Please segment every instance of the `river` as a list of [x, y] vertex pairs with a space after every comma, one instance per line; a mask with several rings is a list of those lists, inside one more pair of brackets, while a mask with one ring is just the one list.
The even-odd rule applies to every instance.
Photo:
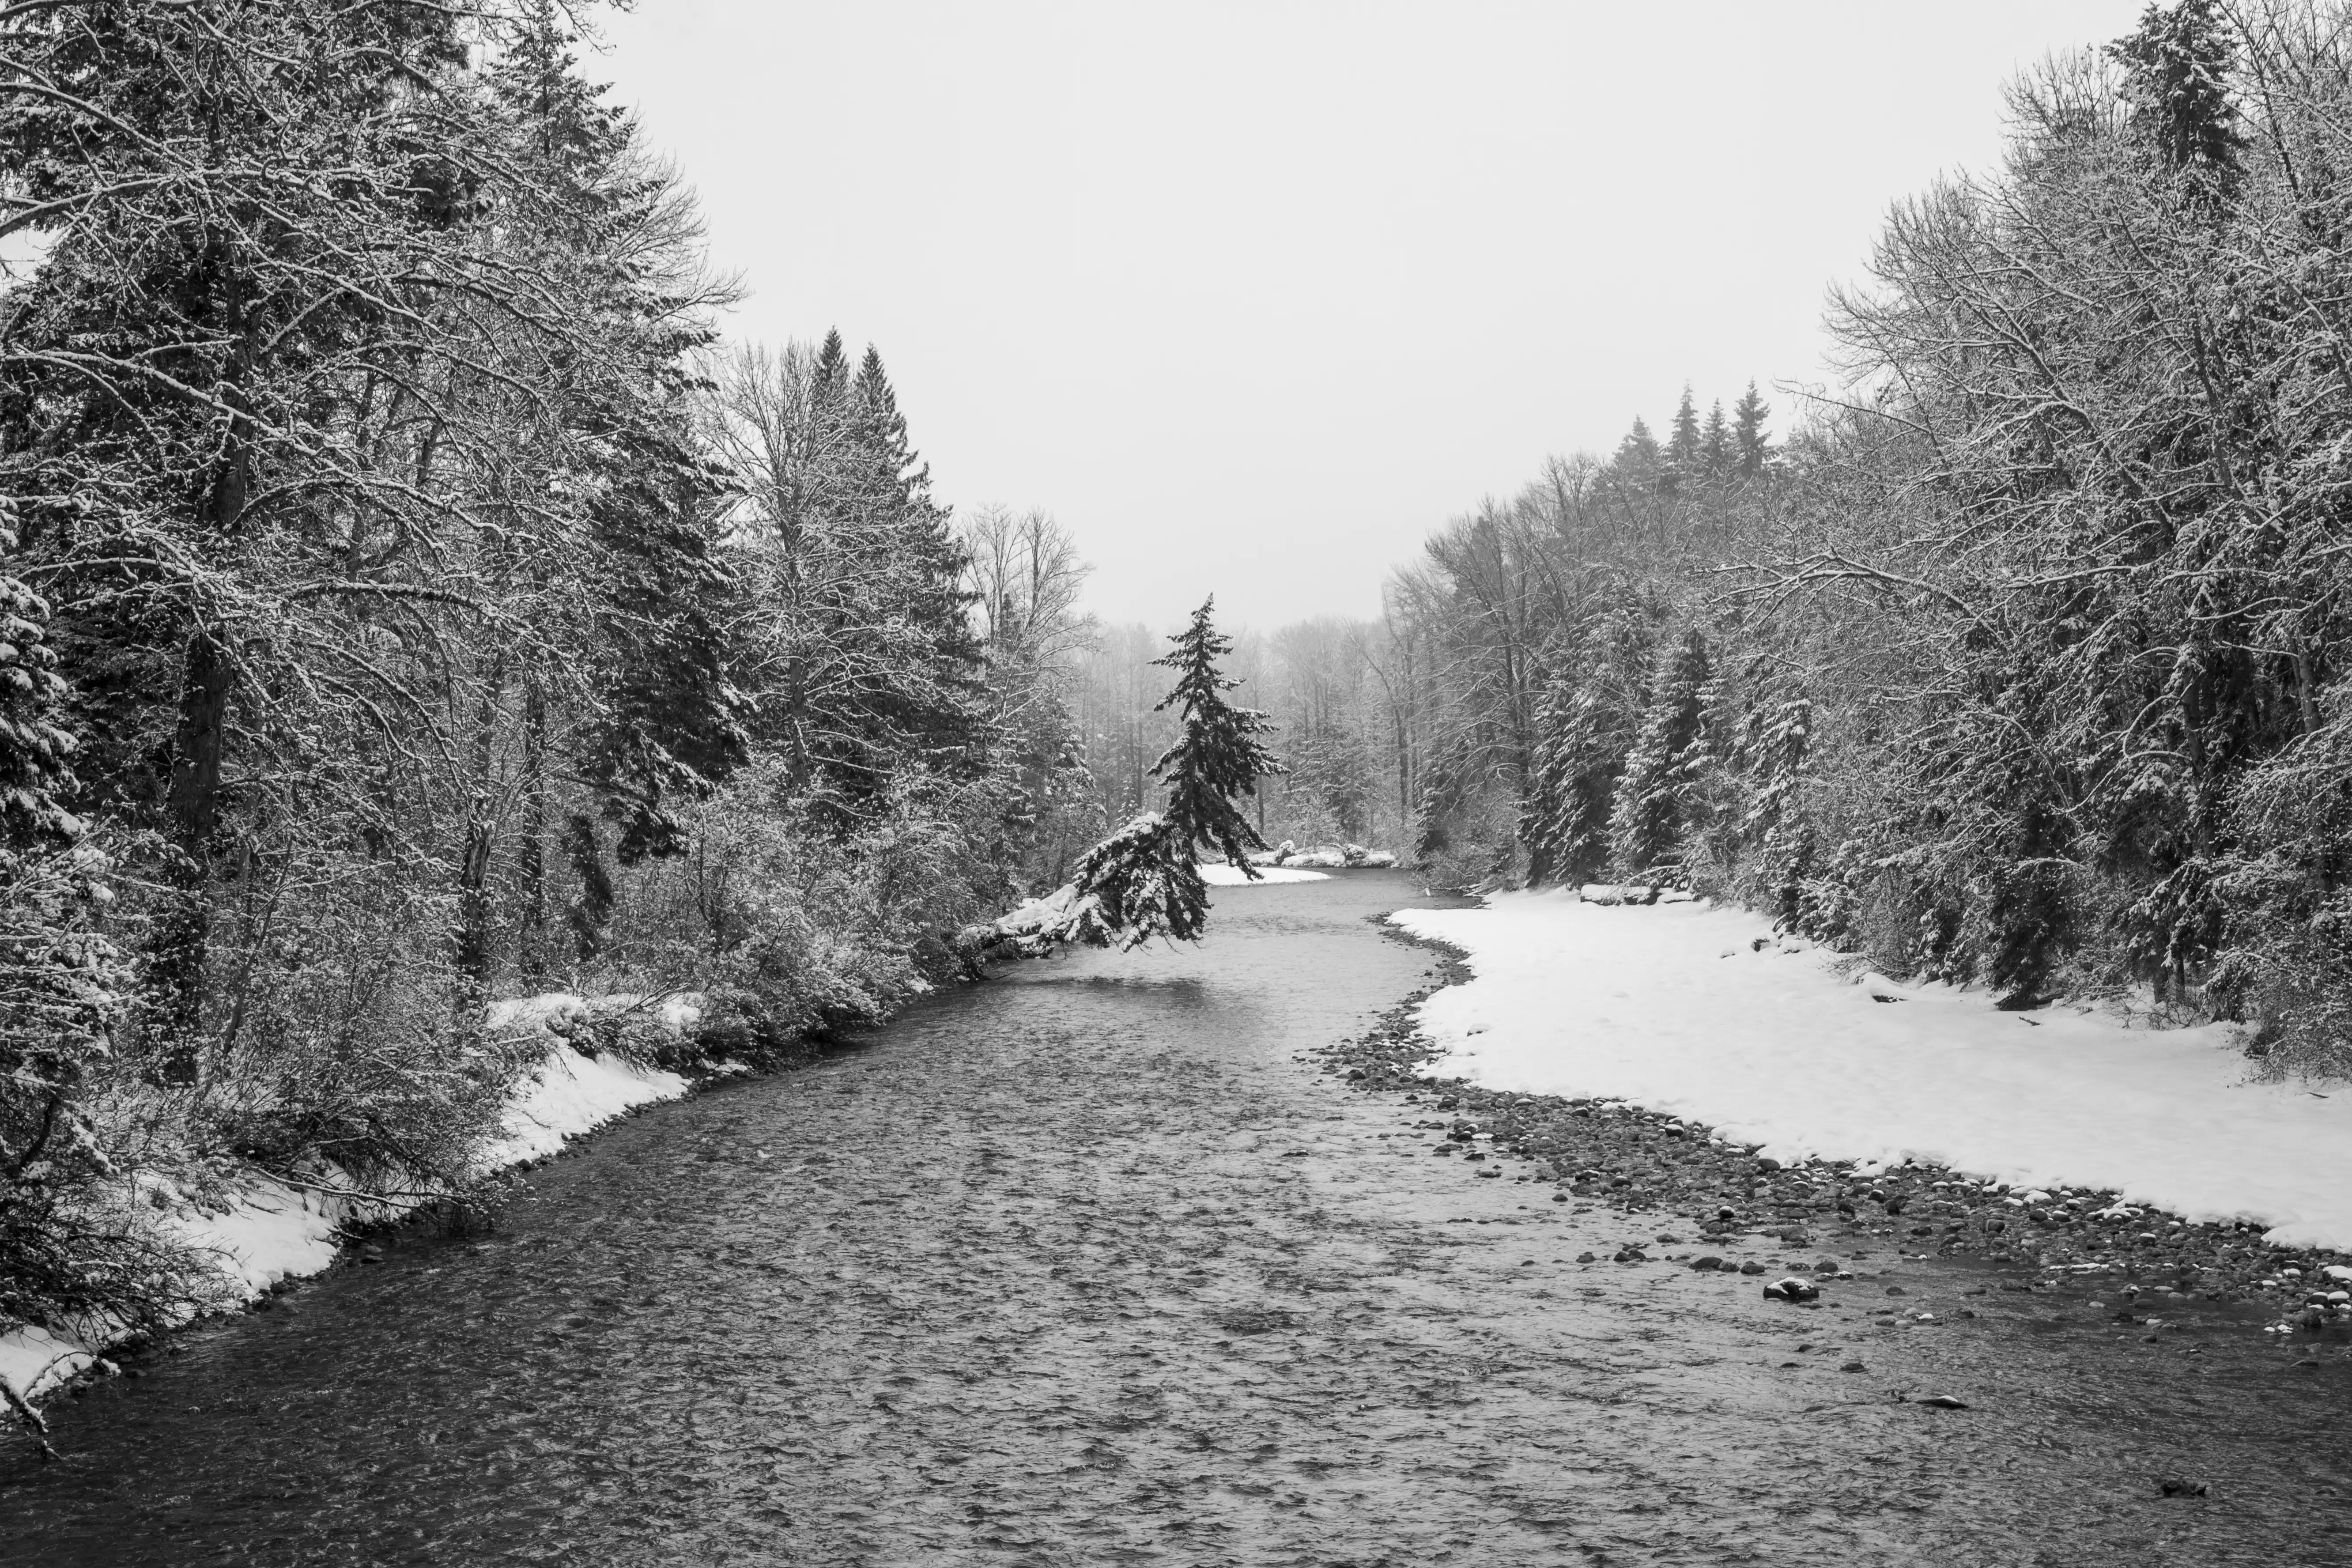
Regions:
[[[2242, 1326], [2156, 1345], [1969, 1296], [1982, 1275], [1918, 1264], [1897, 1319], [1872, 1284], [1816, 1312], [1763, 1301], [1741, 1278], [1571, 1260], [1642, 1225], [1548, 1203], [1550, 1188], [1434, 1159], [1400, 1096], [1350, 1093], [1302, 1058], [1413, 990], [1430, 962], [1370, 922], [1415, 894], [1401, 875], [1353, 872], [1326, 882], [1220, 890], [1211, 939], [1194, 950], [1076, 954], [940, 994], [815, 1067], [656, 1108], [535, 1172], [488, 1237], [400, 1236], [257, 1312], [212, 1323], [53, 1413], [64, 1465], [0, 1467], [0, 1559], [10, 1564], [1297, 1564], [1770, 1563], [2348, 1563], [2340, 1370], [2265, 1361]], [[2159, 1478], [2207, 1479], [2209, 1498], [2162, 1498]], [[1964, 1412], [1897, 1398], [1965, 1388]]]

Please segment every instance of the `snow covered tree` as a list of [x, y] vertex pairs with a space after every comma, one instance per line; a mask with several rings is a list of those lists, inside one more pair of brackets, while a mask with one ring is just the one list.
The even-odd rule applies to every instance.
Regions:
[[1365, 835], [1374, 785], [1371, 760], [1361, 734], [1342, 722], [1329, 721], [1310, 727], [1290, 748], [1288, 796], [1306, 802], [1308, 814], [1307, 830], [1317, 838], [1339, 837], [1353, 840]]
[[1714, 759], [1708, 723], [1714, 661], [1706, 637], [1692, 627], [1664, 649], [1647, 711], [1616, 785], [1610, 821], [1610, 852], [1618, 869], [1628, 876], [1650, 875], [1677, 867], [1696, 821], [1699, 787]]
[[1646, 713], [1656, 638], [1652, 618], [1637, 610], [1606, 616], [1567, 662], [1538, 710], [1536, 761], [1519, 832], [1530, 853], [1529, 880], [1535, 882], [1591, 880], [1606, 869], [1611, 855], [1610, 826], [1618, 786]]
[[1207, 889], [1182, 829], [1161, 815], [1147, 813], [1135, 817], [1082, 857], [1073, 883], [1076, 895], [1068, 921], [1056, 933], [1060, 940], [1088, 945], [1129, 949], [1157, 935], [1182, 941], [1197, 941], [1207, 924]]
[[1732, 472], [1734, 463], [1729, 428], [1719, 399], [1711, 404], [1700, 436], [1700, 467], [1703, 477], [1709, 485], [1720, 485]]
[[987, 745], [982, 648], [971, 627], [961, 548], [929, 489], [878, 355], [870, 352], [855, 374], [837, 331], [814, 347], [740, 351], [723, 368], [709, 410], [708, 429], [718, 454], [739, 476], [731, 556], [743, 576], [749, 729], [755, 742], [781, 747], [793, 758], [795, 782], [819, 813], [846, 831], [880, 804], [896, 772], [915, 764], [961, 781], [978, 775]]
[[1768, 432], [1769, 408], [1751, 381], [1735, 405], [1732, 417], [1732, 447], [1736, 469], [1740, 478], [1752, 479], [1761, 475], [1771, 452]]
[[1612, 457], [1612, 466], [1622, 482], [1639, 489], [1646, 489], [1656, 485], [1663, 456], [1660, 446], [1644, 420], [1637, 416]]
[[1664, 481], [1671, 489], [1680, 490], [1695, 487], [1702, 475], [1702, 435], [1692, 391], [1685, 383], [1665, 446], [1662, 468]]
[[1223, 694], [1238, 683], [1223, 676], [1216, 662], [1230, 650], [1230, 640], [1213, 630], [1212, 597], [1195, 612], [1187, 629], [1171, 639], [1176, 647], [1155, 663], [1176, 670], [1176, 684], [1154, 711], [1176, 709], [1181, 727], [1177, 742], [1152, 765], [1150, 775], [1161, 781], [1167, 793], [1164, 815], [1189, 854], [1193, 846], [1208, 846], [1247, 871], [1249, 851], [1266, 847], [1235, 801], [1252, 792], [1258, 779], [1281, 775], [1285, 765], [1256, 738], [1272, 729], [1260, 711], [1232, 706]]
[[2126, 68], [2132, 124], [2165, 173], [2181, 178], [2200, 200], [2225, 201], [2234, 193], [2242, 176], [2242, 154], [2247, 141], [2229, 81], [2240, 47], [2236, 28], [2219, 0], [2178, 0], [2170, 6], [2149, 5], [2136, 31], [2111, 46], [2108, 52]]
[[143, 1323], [153, 1311], [150, 1249], [89, 1200], [91, 1183], [114, 1173], [85, 1100], [89, 1075], [109, 1058], [131, 975], [99, 923], [108, 898], [106, 858], [81, 841], [85, 826], [61, 802], [73, 784], [68, 761], [74, 742], [56, 721], [66, 689], [47, 635], [47, 606], [15, 578], [0, 574], [0, 1326], [29, 1321], [64, 1327], [89, 1314], [113, 1312]]
[[1139, 815], [1086, 854], [1055, 921], [1041, 933], [1054, 941], [1129, 948], [1155, 935], [1195, 941], [1205, 925], [1208, 895], [1195, 858], [1201, 845], [1218, 849], [1252, 879], [1247, 852], [1265, 845], [1235, 803], [1261, 778], [1278, 774], [1283, 766], [1256, 737], [1270, 729], [1259, 712], [1232, 706], [1223, 694], [1237, 683], [1223, 675], [1216, 661], [1230, 650], [1230, 641], [1213, 630], [1212, 598], [1196, 610], [1187, 629], [1170, 639], [1176, 647], [1156, 663], [1177, 671], [1175, 685], [1155, 710], [1178, 710], [1180, 735], [1150, 771], [1167, 788], [1163, 811]]

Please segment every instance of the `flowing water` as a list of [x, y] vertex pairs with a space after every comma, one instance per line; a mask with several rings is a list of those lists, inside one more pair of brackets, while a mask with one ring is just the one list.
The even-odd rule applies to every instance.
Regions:
[[[1225, 890], [1200, 949], [1057, 959], [940, 995], [821, 1066], [656, 1109], [537, 1172], [488, 1239], [395, 1238], [378, 1267], [342, 1267], [260, 1313], [221, 1321], [54, 1413], [65, 1465], [0, 1464], [0, 1561], [12, 1565], [273, 1563], [1277, 1564], [1828, 1563], [2326, 1563], [2348, 1562], [2345, 1366], [2304, 1364], [2229, 1324], [2144, 1342], [2074, 1304], [1965, 1295], [1986, 1277], [1929, 1263], [1837, 1288], [1819, 1310], [1763, 1302], [1752, 1279], [1572, 1259], [1666, 1222], [1554, 1205], [1548, 1187], [1433, 1159], [1400, 1096], [1351, 1094], [1298, 1059], [1414, 988], [1428, 955], [1383, 937], [1366, 917], [1414, 898], [1402, 876], [1356, 872], [1319, 883]], [[2210, 1482], [2206, 1499], [2160, 1497], [2174, 1475]], [[1967, 1411], [1899, 1402], [1938, 1391], [1966, 1398]]]

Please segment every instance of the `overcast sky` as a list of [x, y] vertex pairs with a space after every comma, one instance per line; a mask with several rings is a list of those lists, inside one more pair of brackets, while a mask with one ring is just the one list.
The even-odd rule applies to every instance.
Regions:
[[1097, 0], [646, 0], [609, 25], [601, 72], [699, 189], [717, 259], [752, 290], [732, 330], [770, 342], [839, 330], [881, 351], [944, 500], [1045, 508], [1068, 525], [1097, 568], [1090, 602], [1106, 618], [1170, 623], [1213, 590], [1231, 625], [1377, 613], [1381, 582], [1441, 521], [1529, 479], [1547, 453], [1610, 448], [1637, 413], [1663, 426], [1685, 382], [1727, 405], [1752, 376], [1787, 418], [1773, 381], [1819, 379], [1825, 286], [1858, 276], [1886, 205], [1945, 172], [1998, 157], [2001, 81], [2047, 53], [2125, 32], [2140, 5], [2120, 0], [1721, 4]]

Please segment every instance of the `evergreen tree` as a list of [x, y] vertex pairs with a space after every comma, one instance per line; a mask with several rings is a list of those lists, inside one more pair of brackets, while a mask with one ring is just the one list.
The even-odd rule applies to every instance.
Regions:
[[1535, 765], [1519, 831], [1530, 852], [1530, 881], [1583, 882], [1602, 873], [1611, 857], [1610, 825], [1619, 781], [1646, 711], [1656, 637], [1651, 617], [1638, 611], [1610, 615], [1591, 632], [1547, 694], [1538, 712]]
[[963, 579], [967, 563], [946, 510], [936, 503], [878, 353], [871, 349], [854, 371], [837, 330], [812, 352], [795, 344], [775, 358], [751, 350], [735, 357], [717, 394], [712, 434], [735, 469], [749, 505], [735, 519], [747, 592], [747, 658], [765, 672], [750, 720], [754, 741], [781, 747], [792, 758], [794, 784], [826, 822], [854, 832], [883, 812], [893, 781], [909, 768], [967, 783], [990, 766], [984, 664]]
[[1751, 381], [1734, 408], [1732, 445], [1737, 473], [1743, 479], [1752, 479], [1761, 475], [1770, 454], [1767, 426], [1769, 409]]
[[1647, 711], [1615, 789], [1610, 825], [1611, 852], [1619, 870], [1632, 877], [1677, 866], [1695, 824], [1698, 791], [1713, 761], [1707, 725], [1711, 700], [1712, 656], [1706, 638], [1693, 627], [1664, 649]]
[[2108, 52], [2126, 68], [2133, 128], [2151, 150], [2158, 167], [2187, 181], [2191, 188], [2214, 200], [2227, 200], [2242, 178], [2242, 156], [2247, 142], [2228, 81], [2241, 49], [2237, 31], [2218, 0], [2178, 0], [2170, 6], [2149, 5], [2135, 32], [2111, 46]]
[[1066, 921], [1052, 934], [1055, 940], [1086, 945], [1130, 949], [1156, 935], [1184, 941], [1197, 941], [1207, 924], [1208, 895], [1190, 843], [1177, 826], [1160, 814], [1145, 813], [1134, 818], [1084, 855], [1074, 879], [1075, 897]]
[[1696, 482], [1702, 473], [1702, 437], [1692, 392], [1687, 383], [1683, 390], [1664, 451], [1663, 468], [1671, 489], [1683, 489]]
[[[98, 930], [107, 861], [79, 843], [84, 826], [62, 803], [74, 785], [68, 762], [74, 742], [57, 721], [66, 688], [47, 635], [47, 605], [14, 577], [0, 575], [0, 1326], [34, 1321], [63, 1328], [79, 1313], [109, 1312], [150, 1324], [157, 1305], [142, 1292], [140, 1272], [152, 1266], [119, 1226], [93, 1219], [85, 1189], [113, 1173], [84, 1103], [88, 1076], [108, 1056], [130, 977], [118, 952]], [[0, 531], [0, 549], [15, 543]]]
[[1637, 416], [1614, 454], [1613, 464], [1621, 481], [1638, 489], [1646, 489], [1654, 485], [1658, 478], [1662, 457], [1660, 447], [1644, 421]]
[[894, 731], [935, 769], [969, 772], [976, 763], [980, 733], [978, 699], [982, 650], [969, 614], [974, 598], [965, 582], [967, 563], [947, 511], [930, 498], [929, 469], [910, 444], [905, 420], [877, 351], [869, 344], [848, 389], [852, 448], [864, 471], [857, 488], [876, 518], [891, 595], [886, 614], [913, 632], [918, 641], [908, 651], [919, 680], [909, 681], [877, 702]]
[[1132, 818], [1083, 858], [1062, 919], [1045, 936], [1054, 941], [1131, 947], [1155, 934], [1194, 941], [1205, 924], [1208, 897], [1195, 858], [1201, 845], [1216, 848], [1255, 879], [1246, 855], [1265, 844], [1234, 800], [1250, 793], [1258, 779], [1279, 774], [1283, 766], [1256, 738], [1270, 729], [1260, 713], [1229, 705], [1223, 694], [1238, 683], [1223, 676], [1216, 663], [1231, 647], [1212, 624], [1213, 598], [1196, 611], [1187, 630], [1170, 639], [1176, 647], [1156, 663], [1177, 671], [1176, 685], [1154, 710], [1180, 708], [1180, 736], [1150, 771], [1167, 786], [1165, 809]]
[[1231, 706], [1222, 694], [1239, 683], [1222, 675], [1216, 661], [1230, 650], [1230, 640], [1213, 629], [1213, 597], [1195, 612], [1188, 629], [1171, 639], [1176, 647], [1155, 663], [1178, 672], [1174, 687], [1154, 711], [1179, 709], [1180, 738], [1150, 769], [1167, 787], [1165, 816], [1186, 849], [1202, 844], [1214, 848], [1250, 875], [1248, 853], [1266, 846], [1234, 800], [1251, 794], [1258, 779], [1282, 774], [1285, 767], [1256, 737], [1272, 730], [1260, 711]]
[[1711, 404], [1700, 437], [1700, 470], [1707, 483], [1719, 486], [1732, 473], [1734, 463], [1730, 435], [1720, 399]]

